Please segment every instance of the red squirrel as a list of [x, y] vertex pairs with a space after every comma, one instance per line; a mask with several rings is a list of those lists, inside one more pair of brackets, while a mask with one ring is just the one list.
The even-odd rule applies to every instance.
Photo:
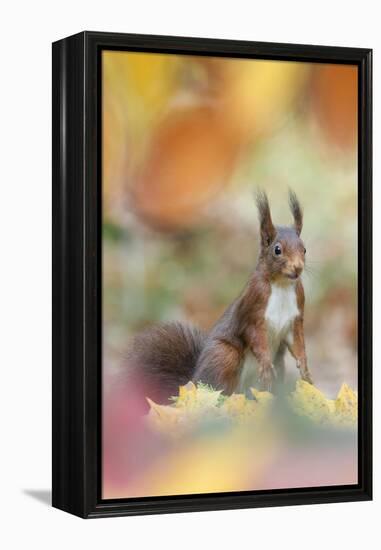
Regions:
[[263, 390], [272, 391], [275, 381], [282, 383], [285, 369], [284, 358], [287, 349], [295, 360], [302, 379], [313, 384], [307, 365], [303, 325], [305, 296], [301, 276], [305, 263], [306, 249], [300, 236], [303, 223], [302, 209], [294, 191], [289, 191], [289, 204], [295, 223], [290, 227], [273, 226], [267, 195], [263, 192], [256, 193], [260, 224], [260, 252], [255, 269], [241, 293], [207, 334], [197, 328], [183, 323], [167, 323], [152, 326], [135, 337], [128, 355], [130, 368], [149, 396], [161, 402], [178, 393], [178, 387], [190, 381], [206, 383], [226, 394], [245, 393], [253, 386], [258, 386]]

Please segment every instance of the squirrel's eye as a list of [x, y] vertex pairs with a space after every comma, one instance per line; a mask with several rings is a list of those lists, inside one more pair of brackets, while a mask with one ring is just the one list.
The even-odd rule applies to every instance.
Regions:
[[282, 250], [280, 245], [278, 243], [274, 248], [274, 254], [278, 256], [282, 254]]
[[304, 248], [304, 254], [306, 254], [306, 248]]

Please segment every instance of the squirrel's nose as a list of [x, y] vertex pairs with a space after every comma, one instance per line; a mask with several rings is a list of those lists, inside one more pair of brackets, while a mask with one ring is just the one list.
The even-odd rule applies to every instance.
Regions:
[[294, 271], [297, 276], [298, 276], [302, 273], [303, 267], [302, 265], [296, 265], [298, 266], [294, 266]]

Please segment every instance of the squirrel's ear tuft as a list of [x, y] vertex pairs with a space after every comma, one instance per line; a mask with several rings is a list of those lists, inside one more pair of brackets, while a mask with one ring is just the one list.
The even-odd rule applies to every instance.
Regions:
[[290, 189], [289, 192], [289, 203], [290, 207], [294, 220], [294, 226], [297, 233], [299, 235], [301, 234], [303, 223], [303, 212], [298, 199], [294, 191]]
[[256, 202], [259, 214], [260, 225], [261, 239], [262, 246], [269, 246], [274, 239], [276, 234], [275, 228], [272, 222], [268, 199], [266, 193], [260, 190], [256, 192]]

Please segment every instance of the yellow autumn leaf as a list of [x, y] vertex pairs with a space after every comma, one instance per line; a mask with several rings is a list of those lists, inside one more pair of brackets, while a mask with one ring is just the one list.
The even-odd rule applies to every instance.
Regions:
[[320, 424], [324, 424], [354, 426], [356, 425], [358, 412], [357, 407], [357, 395], [347, 384], [343, 384], [337, 396], [336, 400], [332, 400], [325, 397], [323, 393], [314, 386], [300, 379], [296, 384], [296, 390], [290, 394], [290, 401], [292, 408], [297, 414], [307, 417]]
[[347, 384], [343, 383], [340, 389], [334, 404], [335, 406], [335, 415], [337, 423], [352, 425], [357, 422], [358, 408], [358, 399], [357, 395]]
[[269, 404], [270, 404], [274, 396], [270, 392], [266, 391], [260, 391], [255, 388], [251, 388], [250, 390], [256, 401], [262, 405]]
[[[243, 394], [233, 394], [229, 396], [224, 396], [221, 391], [217, 391], [206, 385], [190, 382], [179, 388], [179, 394], [170, 405], [159, 405], [147, 398], [151, 408], [147, 420], [151, 427], [172, 436], [182, 435], [192, 430], [207, 419], [221, 419], [230, 421], [235, 425], [243, 425], [249, 421], [253, 421], [258, 425], [263, 424], [275, 398], [271, 393], [250, 388], [254, 399], [249, 399]], [[307, 418], [320, 425], [339, 427], [354, 427], [357, 422], [357, 395], [347, 384], [343, 384], [335, 400], [329, 399], [316, 387], [302, 380], [297, 380], [295, 389], [289, 396], [289, 403], [293, 412], [300, 416]]]
[[318, 423], [327, 423], [333, 411], [332, 402], [325, 397], [323, 393], [314, 386], [303, 380], [298, 380], [296, 383], [296, 387], [295, 391], [291, 393], [290, 398], [291, 407], [296, 413], [302, 416], [308, 417]]
[[213, 408], [217, 405], [221, 392], [212, 390], [211, 389], [200, 384], [196, 386], [193, 382], [188, 382], [187, 384], [179, 387], [179, 394], [175, 404], [177, 408], [202, 409]]
[[224, 416], [229, 418], [237, 422], [243, 422], [258, 415], [260, 411], [260, 406], [256, 401], [247, 399], [244, 394], [233, 394], [225, 399], [221, 407], [221, 411]]
[[227, 398], [224, 403], [222, 407], [225, 410], [230, 414], [234, 415], [238, 414], [242, 414], [245, 410], [248, 402], [244, 394], [233, 394]]

